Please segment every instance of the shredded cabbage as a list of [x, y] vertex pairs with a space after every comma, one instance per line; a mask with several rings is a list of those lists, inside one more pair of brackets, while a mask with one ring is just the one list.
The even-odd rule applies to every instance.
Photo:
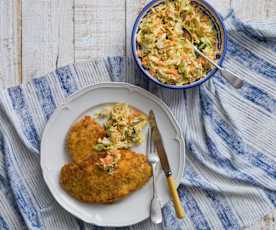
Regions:
[[100, 151], [115, 149], [127, 149], [142, 143], [143, 139], [142, 130], [147, 123], [147, 119], [146, 115], [124, 103], [118, 103], [106, 108], [102, 112], [98, 113], [96, 118], [101, 118], [105, 119], [104, 127], [107, 133], [107, 137], [98, 140], [98, 143], [94, 147], [95, 150]]
[[190, 42], [183, 36], [183, 28], [187, 29], [192, 34], [194, 43], [202, 52], [215, 61], [218, 52], [216, 32], [210, 19], [199, 9], [197, 5], [188, 0], [165, 0], [165, 2], [158, 5], [150, 10], [148, 14], [142, 19], [137, 35], [137, 44], [138, 46], [137, 53], [141, 60], [142, 65], [149, 71], [149, 73], [163, 83], [177, 85], [183, 85], [191, 83], [204, 77], [211, 68], [210, 63], [203, 58], [197, 55], [192, 47]]

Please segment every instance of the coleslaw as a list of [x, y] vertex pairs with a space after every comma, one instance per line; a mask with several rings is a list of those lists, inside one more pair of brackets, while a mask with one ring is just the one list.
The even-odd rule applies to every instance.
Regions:
[[111, 106], [107, 107], [102, 111], [96, 115], [96, 119], [105, 119], [104, 125], [105, 131], [106, 129], [107, 136], [99, 139], [97, 143], [93, 148], [98, 151], [120, 149], [128, 149], [134, 146], [142, 143], [143, 139], [142, 131], [147, 123], [147, 119], [146, 115], [125, 103], [118, 103]]
[[204, 77], [211, 68], [211, 64], [206, 60], [195, 52], [190, 42], [184, 36], [183, 27], [192, 34], [194, 45], [210, 58], [215, 60], [218, 54], [217, 41], [217, 34], [209, 17], [203, 13], [201, 9], [195, 4], [189, 0], [165, 0], [164, 2], [152, 8], [142, 20], [140, 24], [136, 39], [137, 45], [137, 54], [141, 60], [143, 67], [148, 70], [150, 74], [161, 82], [166, 84], [179, 85], [189, 84]]

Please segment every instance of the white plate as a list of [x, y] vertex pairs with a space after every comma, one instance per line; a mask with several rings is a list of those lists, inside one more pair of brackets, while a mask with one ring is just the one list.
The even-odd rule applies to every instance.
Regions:
[[[148, 115], [150, 108], [155, 112], [164, 143], [175, 179], [178, 186], [184, 170], [185, 158], [185, 150], [180, 128], [166, 104], [158, 98], [147, 91], [139, 87], [125, 83], [101, 83], [86, 88], [75, 94], [67, 98], [66, 102], [58, 108], [54, 112], [47, 124], [42, 137], [41, 148], [41, 165], [44, 179], [56, 201], [65, 209], [72, 214], [86, 222], [102, 226], [125, 226], [137, 223], [149, 217], [149, 207], [152, 194], [152, 180], [141, 189], [133, 193], [120, 201], [113, 204], [105, 205], [99, 205], [82, 203], [73, 198], [64, 191], [59, 184], [59, 176], [60, 170], [64, 164], [70, 162], [70, 158], [65, 150], [64, 146], [66, 135], [72, 124], [86, 114], [92, 114], [97, 110], [109, 103], [122, 102], [130, 104]], [[163, 172], [159, 169], [158, 184], [158, 189], [160, 198], [163, 206], [168, 202], [169, 198], [166, 179]], [[144, 143], [134, 150], [145, 154], [146, 144]]]

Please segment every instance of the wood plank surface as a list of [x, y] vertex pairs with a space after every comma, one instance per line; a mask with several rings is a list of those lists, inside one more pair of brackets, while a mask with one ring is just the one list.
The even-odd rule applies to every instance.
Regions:
[[40, 76], [60, 66], [74, 62], [73, 27], [73, 0], [28, 0], [26, 1], [22, 1], [22, 76], [24, 82], [36, 76]]
[[230, 6], [231, 0], [205, 0], [209, 3], [223, 16], [224, 16], [228, 13]]
[[255, 1], [249, 0], [231, 0], [231, 7], [235, 10], [236, 14], [240, 19], [245, 20], [250, 20], [254, 19], [254, 20], [270, 18], [271, 17], [276, 17], [276, 0], [253, 0]]
[[75, 62], [87, 61], [94, 57], [110, 56], [125, 55], [125, 1], [119, 0], [75, 0], [75, 11], [74, 15], [75, 27]]
[[126, 0], [126, 54], [127, 56], [131, 56], [131, 38], [132, 28], [134, 24], [136, 18], [140, 11], [142, 10], [143, 6], [147, 4], [150, 0], [134, 0], [136, 1], [130, 0]]
[[21, 79], [21, 22], [20, 24], [21, 18], [21, 6], [20, 1], [14, 0], [7, 1], [0, 1], [0, 89], [14, 85], [20, 83]]
[[[87, 61], [94, 57], [105, 56], [131, 55], [130, 48], [130, 40], [132, 27], [136, 16], [148, 0], [30, 0], [0, 0], [0, 89], [8, 87], [30, 79], [35, 76], [39, 76], [62, 65], [74, 62]], [[234, 9], [237, 16], [243, 20], [262, 19], [276, 17], [276, 0], [206, 0], [222, 14], [224, 15], [230, 7]], [[276, 230], [276, 210], [258, 222], [246, 228], [252, 230]]]

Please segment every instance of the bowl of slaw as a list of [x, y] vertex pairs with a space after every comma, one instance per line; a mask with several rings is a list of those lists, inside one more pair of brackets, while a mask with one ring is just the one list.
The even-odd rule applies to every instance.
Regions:
[[[133, 27], [131, 40], [132, 50], [135, 62], [145, 77], [163, 87], [174, 89], [189, 89], [200, 85], [212, 77], [215, 73], [218, 70], [204, 59], [197, 55], [190, 44], [185, 40], [181, 30], [182, 26], [189, 30], [193, 36], [194, 45], [211, 58], [221, 65], [225, 56], [227, 41], [225, 26], [221, 18], [214, 8], [206, 2], [202, 0], [152, 0], [144, 7], [136, 19]], [[198, 13], [202, 14], [197, 18]], [[169, 10], [165, 7], [170, 7]]]

